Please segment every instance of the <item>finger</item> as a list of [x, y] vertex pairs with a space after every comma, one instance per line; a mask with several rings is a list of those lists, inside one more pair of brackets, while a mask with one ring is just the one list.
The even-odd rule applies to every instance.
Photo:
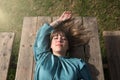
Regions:
[[68, 13], [70, 14], [67, 14], [67, 16], [71, 16], [73, 14]]
[[67, 12], [68, 11], [64, 11], [62, 15], [66, 14]]
[[67, 15], [69, 16], [66, 18], [70, 19], [71, 17], [71, 15]]
[[66, 14], [71, 14], [71, 11], [66, 11]]

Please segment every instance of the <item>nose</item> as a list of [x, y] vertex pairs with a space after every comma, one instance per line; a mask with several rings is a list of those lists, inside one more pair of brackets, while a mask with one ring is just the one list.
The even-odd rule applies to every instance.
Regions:
[[62, 37], [60, 36], [58, 36], [58, 41], [62, 42], [60, 41], [62, 41]]

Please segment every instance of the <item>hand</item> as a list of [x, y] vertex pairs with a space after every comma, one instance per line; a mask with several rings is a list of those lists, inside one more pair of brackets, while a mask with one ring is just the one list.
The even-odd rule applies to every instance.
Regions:
[[55, 27], [62, 23], [62, 22], [70, 19], [72, 15], [71, 12], [72, 11], [64, 11], [62, 15], [56, 20], [51, 23], [50, 22], [50, 26]]
[[71, 11], [64, 11], [63, 13], [58, 19], [59, 22], [62, 22], [70, 19], [72, 15]]

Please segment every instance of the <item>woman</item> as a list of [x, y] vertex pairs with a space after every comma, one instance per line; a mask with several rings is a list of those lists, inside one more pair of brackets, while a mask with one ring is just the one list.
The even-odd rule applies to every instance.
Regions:
[[49, 24], [47, 24], [47, 23], [42, 26], [40, 30], [39, 28], [37, 35], [34, 46], [34, 53], [36, 64], [34, 79], [37, 80], [92, 80], [88, 69], [86, 64], [83, 60], [75, 58], [70, 58], [66, 57], [66, 53], [67, 53], [70, 47], [69, 46], [69, 41], [66, 34], [60, 29], [55, 29], [61, 23], [71, 19], [71, 15], [72, 16], [70, 11], [65, 11], [57, 20]]

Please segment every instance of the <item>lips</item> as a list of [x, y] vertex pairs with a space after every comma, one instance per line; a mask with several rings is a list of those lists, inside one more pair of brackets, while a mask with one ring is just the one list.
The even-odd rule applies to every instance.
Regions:
[[62, 44], [56, 44], [56, 46], [62, 46]]

